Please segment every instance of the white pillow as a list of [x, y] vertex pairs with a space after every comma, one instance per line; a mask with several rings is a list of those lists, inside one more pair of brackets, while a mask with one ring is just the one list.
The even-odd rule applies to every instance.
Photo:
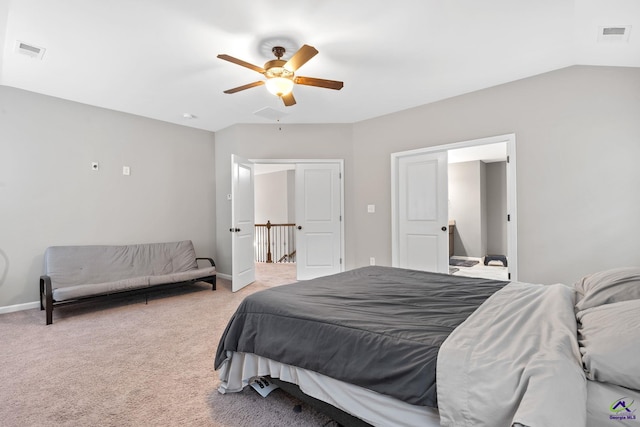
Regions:
[[633, 389], [640, 390], [640, 299], [607, 304], [578, 312], [578, 339], [584, 367], [587, 378], [598, 381], [610, 383]]
[[635, 299], [640, 299], [640, 267], [627, 267], [625, 268], [618, 268], [595, 273], [584, 277], [574, 284], [577, 294], [576, 312], [600, 305]]

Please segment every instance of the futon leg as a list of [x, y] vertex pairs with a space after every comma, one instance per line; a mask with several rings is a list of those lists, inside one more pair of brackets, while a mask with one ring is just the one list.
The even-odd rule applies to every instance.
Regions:
[[40, 281], [40, 302], [41, 310], [46, 310], [46, 325], [52, 324], [53, 302], [52, 291], [52, 287], [50, 277], [46, 276], [41, 276]]

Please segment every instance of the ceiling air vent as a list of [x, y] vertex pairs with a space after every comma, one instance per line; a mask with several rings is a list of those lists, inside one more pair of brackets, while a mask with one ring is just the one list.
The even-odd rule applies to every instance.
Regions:
[[15, 49], [16, 53], [22, 54], [33, 58], [42, 59], [43, 56], [46, 50], [45, 48], [40, 47], [20, 41], [16, 41]]
[[631, 29], [630, 24], [627, 26], [615, 26], [599, 27], [598, 34], [598, 42], [628, 42]]

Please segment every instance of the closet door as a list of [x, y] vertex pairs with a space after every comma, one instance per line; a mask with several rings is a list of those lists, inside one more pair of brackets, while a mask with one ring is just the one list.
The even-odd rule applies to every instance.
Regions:
[[341, 222], [342, 218], [341, 205], [341, 181], [339, 164], [335, 163], [316, 164], [310, 163], [298, 163], [296, 167], [295, 189], [297, 254], [296, 259], [298, 280], [304, 280], [336, 273], [342, 271], [341, 236]]
[[447, 176], [447, 151], [410, 155], [397, 158], [395, 168], [395, 190], [394, 211], [397, 218], [394, 242], [393, 266], [418, 270], [448, 273], [448, 243], [449, 235], [448, 231]]

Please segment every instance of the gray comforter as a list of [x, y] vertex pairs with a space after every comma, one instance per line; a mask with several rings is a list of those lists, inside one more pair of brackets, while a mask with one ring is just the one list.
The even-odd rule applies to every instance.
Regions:
[[436, 364], [439, 348], [449, 334], [482, 304], [487, 298], [507, 284], [507, 282], [463, 277], [386, 267], [375, 266], [362, 268], [330, 276], [270, 289], [250, 295], [241, 303], [222, 336], [217, 351], [215, 365], [217, 370], [227, 357], [227, 351], [251, 353], [284, 363], [310, 370], [399, 399], [411, 404], [437, 407], [436, 390]]
[[[480, 427], [513, 426], [547, 427], [551, 426], [584, 427], [587, 419], [587, 389], [577, 337], [577, 325], [574, 310], [575, 290], [562, 284], [541, 285], [513, 282], [495, 294], [452, 333], [440, 350], [437, 369], [440, 417], [442, 426], [467, 426]], [[599, 402], [590, 411], [608, 409], [616, 398], [614, 394], [609, 401]], [[603, 416], [596, 425], [622, 425], [615, 421], [611, 422]]]

